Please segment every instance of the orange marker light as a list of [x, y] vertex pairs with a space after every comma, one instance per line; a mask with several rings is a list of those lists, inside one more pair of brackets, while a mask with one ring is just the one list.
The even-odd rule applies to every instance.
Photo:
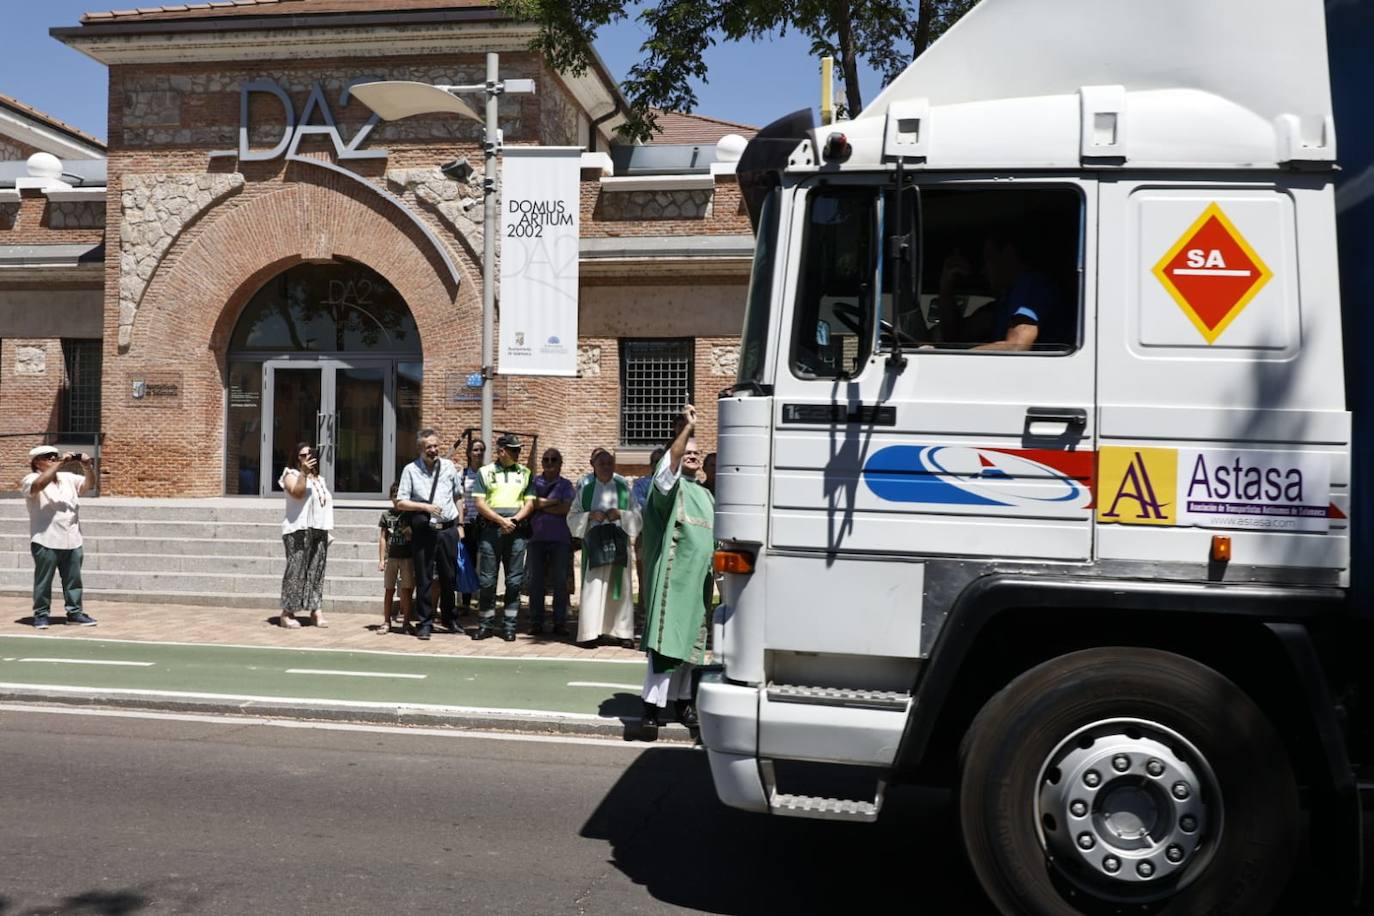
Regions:
[[748, 574], [754, 572], [754, 557], [751, 553], [740, 550], [718, 550], [714, 552], [713, 567], [716, 572], [721, 573]]
[[1230, 562], [1232, 555], [1232, 545], [1230, 536], [1218, 535], [1213, 535], [1211, 545], [1211, 560], [1214, 562]]

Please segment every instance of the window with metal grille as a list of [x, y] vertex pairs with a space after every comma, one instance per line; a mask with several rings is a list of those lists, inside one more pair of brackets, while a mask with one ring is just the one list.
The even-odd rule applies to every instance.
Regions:
[[621, 416], [620, 445], [628, 447], [652, 447], [664, 444], [671, 435], [673, 420], [690, 400], [693, 389], [694, 340], [690, 338], [676, 339], [623, 339], [619, 342], [621, 358]]
[[62, 395], [62, 410], [61, 431], [99, 433], [101, 413], [101, 390], [102, 342], [98, 339], [62, 339], [65, 370], [65, 380]]

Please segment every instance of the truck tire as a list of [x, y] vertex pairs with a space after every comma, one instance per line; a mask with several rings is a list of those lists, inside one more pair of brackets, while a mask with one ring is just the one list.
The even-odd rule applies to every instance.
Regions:
[[1046, 916], [1129, 912], [1176, 916], [1256, 916], [1270, 911], [1288, 881], [1299, 833], [1297, 791], [1286, 751], [1264, 714], [1237, 686], [1212, 669], [1171, 652], [1136, 648], [1095, 648], [1058, 657], [1025, 672], [995, 696], [977, 714], [960, 749], [959, 806], [964, 843], [979, 882], [1001, 913]]

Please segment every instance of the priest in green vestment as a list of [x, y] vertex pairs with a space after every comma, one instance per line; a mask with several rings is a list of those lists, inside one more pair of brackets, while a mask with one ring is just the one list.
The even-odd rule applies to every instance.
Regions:
[[654, 471], [642, 518], [645, 575], [644, 596], [646, 615], [642, 644], [650, 659], [643, 692], [644, 708], [641, 729], [648, 738], [666, 718], [666, 707], [674, 702], [678, 719], [689, 726], [695, 725], [695, 716], [689, 705], [692, 667], [704, 660], [709, 629], [709, 587], [714, 551], [714, 496], [695, 479], [703, 461], [694, 436], [697, 409], [690, 404], [683, 408], [678, 432]]

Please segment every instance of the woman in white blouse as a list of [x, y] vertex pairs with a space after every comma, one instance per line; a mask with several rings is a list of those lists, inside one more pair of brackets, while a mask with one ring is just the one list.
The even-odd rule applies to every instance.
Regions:
[[309, 611], [314, 626], [327, 626], [320, 608], [328, 546], [333, 526], [333, 498], [318, 471], [318, 453], [307, 443], [302, 442], [296, 448], [297, 466], [284, 469], [278, 482], [285, 494], [285, 516], [282, 529], [286, 555], [286, 566], [282, 582], [280, 626], [288, 628], [300, 627], [300, 623], [295, 616], [296, 612]]

